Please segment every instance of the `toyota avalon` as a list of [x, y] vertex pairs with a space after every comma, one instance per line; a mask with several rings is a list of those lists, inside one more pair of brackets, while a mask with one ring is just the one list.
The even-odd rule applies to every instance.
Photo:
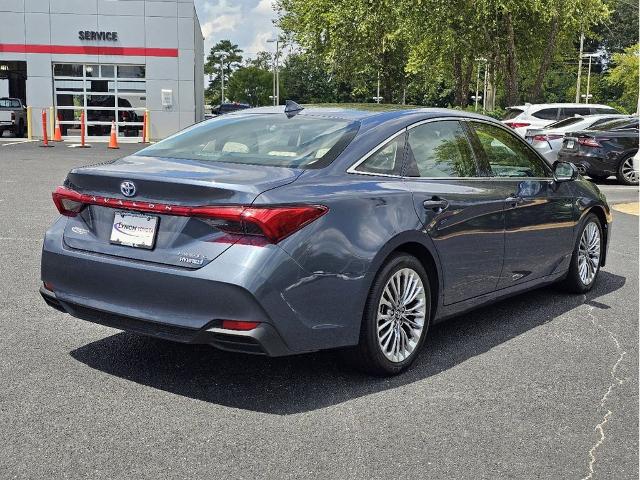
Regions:
[[382, 111], [346, 108], [303, 107], [288, 101], [287, 106], [244, 110], [203, 122], [122, 159], [73, 169], [53, 192], [53, 201], [61, 215], [44, 236], [41, 271], [41, 295], [50, 306], [84, 320], [174, 341], [209, 344], [224, 350], [278, 356], [342, 347], [360, 367], [381, 376], [400, 373], [415, 360], [431, 325], [484, 304], [554, 282], [571, 292], [583, 293], [592, 288], [605, 261], [611, 221], [610, 208], [596, 186], [580, 177], [574, 165], [558, 161], [552, 169], [523, 139], [498, 121], [466, 112], [432, 109]]

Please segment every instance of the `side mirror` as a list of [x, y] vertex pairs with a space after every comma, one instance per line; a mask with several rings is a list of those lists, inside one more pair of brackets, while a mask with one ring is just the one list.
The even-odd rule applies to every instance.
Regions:
[[554, 180], [559, 183], [562, 182], [571, 181], [576, 179], [579, 173], [577, 167], [572, 163], [561, 161], [556, 161], [553, 167], [553, 172]]

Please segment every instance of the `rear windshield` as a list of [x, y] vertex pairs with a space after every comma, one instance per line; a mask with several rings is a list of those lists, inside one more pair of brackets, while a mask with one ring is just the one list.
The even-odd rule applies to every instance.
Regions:
[[514, 118], [523, 113], [522, 109], [513, 108], [509, 108], [504, 116], [502, 120], [509, 120]]
[[584, 117], [571, 117], [563, 120], [558, 121], [546, 126], [545, 128], [548, 129], [560, 128], [569, 126], [578, 122], [584, 121]]
[[598, 125], [591, 128], [591, 130], [596, 130], [603, 131], [621, 129], [638, 128], [638, 120], [632, 120], [628, 119], [619, 119], [608, 121], [604, 123]]
[[198, 124], [140, 151], [137, 155], [171, 158], [284, 167], [295, 168], [318, 168], [331, 162], [349, 143], [357, 131], [359, 123], [340, 119], [313, 117], [298, 115], [289, 118], [284, 114], [235, 114], [220, 117]]

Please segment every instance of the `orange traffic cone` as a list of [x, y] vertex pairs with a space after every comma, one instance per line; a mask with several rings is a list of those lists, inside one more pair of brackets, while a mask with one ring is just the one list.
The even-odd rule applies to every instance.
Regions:
[[110, 149], [117, 149], [119, 148], [117, 140], [116, 130], [115, 121], [112, 121], [109, 144], [108, 147]]
[[55, 121], [55, 125], [54, 136], [53, 141], [60, 142], [62, 141], [61, 128], [60, 130], [59, 118], [57, 115]]

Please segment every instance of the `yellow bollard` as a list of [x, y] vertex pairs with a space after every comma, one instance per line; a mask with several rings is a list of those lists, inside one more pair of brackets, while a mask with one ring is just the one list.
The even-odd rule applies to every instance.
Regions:
[[54, 107], [52, 106], [50, 107], [49, 108], [49, 138], [53, 138], [54, 136], [55, 125], [54, 112]]
[[28, 140], [32, 140], [32, 107], [28, 105], [27, 110], [27, 134]]
[[150, 129], [151, 125], [150, 118], [150, 113], [148, 109], [145, 110], [146, 118], [146, 127], [144, 133], [144, 141], [145, 143], [149, 143], [150, 135]]

